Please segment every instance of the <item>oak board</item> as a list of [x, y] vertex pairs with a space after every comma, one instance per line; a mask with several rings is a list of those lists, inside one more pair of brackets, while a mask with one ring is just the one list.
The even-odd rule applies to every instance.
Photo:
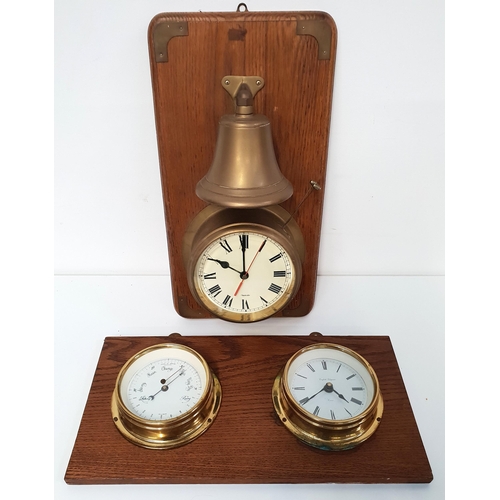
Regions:
[[[390, 339], [386, 336], [206, 336], [183, 336], [173, 334], [166, 337], [106, 337], [64, 479], [68, 484], [105, 484], [158, 483], [185, 484], [208, 483], [218, 484], [281, 483], [429, 483], [433, 476], [404, 385]], [[322, 451], [302, 444], [287, 430], [275, 415], [271, 394], [274, 379], [289, 357], [301, 348], [316, 342], [332, 342], [352, 348], [366, 358], [377, 373], [385, 405], [381, 425], [370, 439], [355, 449], [337, 452]], [[148, 450], [130, 443], [116, 430], [111, 413], [111, 398], [117, 375], [125, 362], [141, 349], [163, 342], [174, 342], [194, 348], [205, 358], [220, 381], [222, 388], [222, 403], [220, 411], [211, 427], [195, 441], [180, 448], [168, 450]]]

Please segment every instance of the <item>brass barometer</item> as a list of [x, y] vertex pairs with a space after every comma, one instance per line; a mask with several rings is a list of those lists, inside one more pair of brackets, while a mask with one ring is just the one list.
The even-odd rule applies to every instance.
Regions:
[[172, 343], [165, 343], [152, 346], [142, 350], [126, 362], [119, 373], [112, 397], [111, 407], [113, 420], [120, 433], [131, 442], [142, 447], [156, 449], [165, 449], [177, 447], [189, 443], [206, 431], [213, 422], [219, 410], [221, 402], [221, 387], [219, 381], [201, 355], [189, 347]]
[[319, 343], [302, 348], [291, 357], [275, 379], [272, 392], [273, 403], [277, 414], [284, 425], [293, 435], [310, 446], [326, 450], [344, 450], [352, 448], [367, 440], [376, 430], [381, 420], [383, 409], [383, 400], [376, 374], [367, 361], [357, 353], [346, 347], [329, 343]]

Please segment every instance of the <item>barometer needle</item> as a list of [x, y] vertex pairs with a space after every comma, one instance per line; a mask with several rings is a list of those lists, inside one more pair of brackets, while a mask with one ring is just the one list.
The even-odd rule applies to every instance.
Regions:
[[150, 401], [151, 400], [154, 400], [155, 396], [161, 392], [165, 392], [166, 389], [163, 389], [163, 387], [167, 387], [168, 389], [168, 386], [162, 386], [162, 387], [158, 392], [153, 395], [149, 396]]
[[153, 395], [149, 396], [149, 399], [153, 400], [157, 394], [161, 392], [165, 392], [168, 390], [169, 384], [170, 384], [181, 375], [185, 372], [183, 371], [184, 367], [185, 366], [181, 366], [178, 370], [170, 375], [163, 383], [159, 391]]

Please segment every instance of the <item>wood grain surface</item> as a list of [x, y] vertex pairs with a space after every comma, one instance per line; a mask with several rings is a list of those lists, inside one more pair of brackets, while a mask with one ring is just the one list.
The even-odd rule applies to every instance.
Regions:
[[[227, 336], [208, 337], [171, 335], [167, 337], [107, 337], [104, 343], [65, 477], [68, 484], [194, 483], [429, 483], [433, 476], [389, 338], [385, 336], [350, 337], [310, 336]], [[366, 358], [378, 375], [385, 406], [381, 423], [375, 434], [366, 442], [353, 450], [330, 452], [314, 449], [300, 442], [281, 424], [274, 411], [271, 394], [274, 379], [289, 357], [299, 349], [314, 342], [334, 342], [351, 348]], [[111, 397], [118, 372], [128, 359], [142, 349], [163, 342], [175, 342], [196, 349], [207, 361], [222, 384], [222, 404], [218, 416], [207, 432], [190, 444], [171, 450], [148, 450], [131, 444], [117, 431], [111, 416]]]
[[[219, 118], [234, 112], [232, 100], [220, 83], [224, 75], [259, 76], [265, 80], [265, 87], [257, 94], [254, 105], [256, 113], [266, 114], [270, 121], [277, 160], [283, 174], [292, 184], [295, 194], [281, 205], [292, 213], [310, 189], [310, 181], [314, 180], [324, 188], [325, 184], [337, 35], [335, 23], [328, 14], [317, 12], [274, 13], [270, 12], [237, 12], [233, 13], [161, 13], [151, 21], [148, 37], [160, 167], [174, 307], [181, 316], [195, 318], [211, 317], [209, 313], [196, 302], [189, 291], [182, 256], [182, 240], [188, 224], [207, 204], [195, 196], [195, 185], [209, 170], [214, 155]], [[304, 236], [306, 249], [302, 285], [294, 299], [278, 316], [304, 316], [314, 304], [324, 190], [312, 192], [295, 217]], [[299, 20], [315, 20], [326, 24], [331, 31], [330, 59], [318, 59], [318, 42], [314, 36], [295, 34]], [[168, 62], [156, 62], [153, 35], [159, 25], [186, 21], [188, 35], [172, 37], [165, 48], [168, 54]]]

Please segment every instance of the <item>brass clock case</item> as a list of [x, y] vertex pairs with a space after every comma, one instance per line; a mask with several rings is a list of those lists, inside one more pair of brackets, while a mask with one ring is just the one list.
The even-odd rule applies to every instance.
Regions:
[[[167, 343], [152, 346], [142, 350], [127, 361], [120, 371], [117, 378], [111, 401], [111, 409], [113, 420], [119, 432], [129, 441], [139, 446], [150, 449], [166, 449], [175, 448], [189, 443], [197, 438], [211, 426], [220, 409], [222, 394], [220, 382], [201, 355], [189, 347], [179, 344]], [[124, 401], [122, 384], [128, 371], [134, 369], [134, 363], [144, 357], [160, 349], [166, 352], [170, 349], [174, 349], [183, 351], [197, 360], [202, 368], [205, 382], [202, 395], [196, 404], [186, 412], [176, 417], [162, 420], [152, 420], [138, 416], [129, 409]]]
[[[272, 399], [275, 410], [282, 423], [299, 440], [313, 447], [329, 451], [337, 451], [350, 449], [359, 445], [371, 437], [378, 427], [382, 417], [384, 406], [383, 399], [376, 374], [368, 362], [357, 353], [346, 347], [335, 344], [318, 343], [306, 347], [298, 351], [291, 357], [275, 379], [272, 391]], [[361, 363], [366, 369], [373, 385], [373, 395], [366, 409], [359, 414], [351, 418], [336, 420], [321, 418], [305, 410], [292, 395], [288, 381], [289, 370], [292, 363], [296, 358], [305, 352], [323, 348], [332, 349], [346, 353]]]
[[[190, 290], [197, 302], [217, 317], [225, 320], [242, 323], [259, 321], [268, 318], [282, 309], [290, 302], [297, 292], [300, 286], [302, 275], [302, 264], [305, 252], [303, 236], [299, 228], [288, 212], [278, 205], [274, 206], [252, 209], [238, 209], [226, 208], [214, 205], [209, 205], [193, 220], [185, 234], [183, 245], [183, 257], [187, 275], [187, 279]], [[270, 239], [279, 244], [285, 251], [293, 270], [292, 277], [283, 295], [271, 306], [258, 311], [246, 312], [230, 311], [213, 303], [202, 290], [196, 276], [198, 271], [197, 266], [200, 257], [210, 244], [220, 238], [239, 233], [254, 233]]]

